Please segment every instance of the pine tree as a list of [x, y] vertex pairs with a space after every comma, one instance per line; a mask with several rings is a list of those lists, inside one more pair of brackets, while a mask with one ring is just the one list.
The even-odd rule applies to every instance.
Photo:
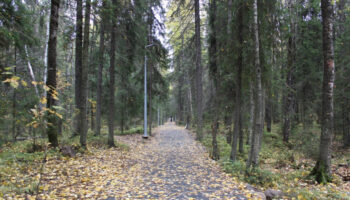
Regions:
[[[57, 63], [56, 59], [57, 55], [56, 49], [57, 43], [58, 25], [59, 13], [60, 0], [51, 0], [51, 4], [50, 27], [48, 47], [48, 69], [46, 86], [50, 89], [47, 93], [47, 108], [54, 111], [55, 109], [54, 107], [56, 102], [57, 94], [57, 74], [56, 76], [57, 70]], [[58, 147], [57, 128], [57, 116], [50, 112], [48, 112], [48, 116], [47, 120], [49, 125], [47, 131], [48, 137], [50, 144], [54, 147]]]

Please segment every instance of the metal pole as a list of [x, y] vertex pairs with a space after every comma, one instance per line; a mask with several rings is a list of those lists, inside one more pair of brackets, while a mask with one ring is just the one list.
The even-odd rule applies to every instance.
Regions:
[[147, 128], [147, 54], [145, 51], [144, 68], [144, 135], [142, 137], [146, 139], [147, 137], [148, 139]]
[[148, 138], [147, 129], [147, 52], [147, 48], [152, 46], [156, 44], [151, 43], [153, 44], [146, 45], [145, 47], [145, 51], [144, 68], [144, 135], [142, 137], [146, 139]]

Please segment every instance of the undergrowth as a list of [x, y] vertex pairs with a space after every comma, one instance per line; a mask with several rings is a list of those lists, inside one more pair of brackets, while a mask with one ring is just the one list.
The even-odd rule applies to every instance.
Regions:
[[[314, 158], [316, 158], [318, 152], [319, 138], [319, 130], [317, 127], [312, 129], [304, 130], [300, 127], [295, 128], [291, 137], [291, 142], [287, 144], [282, 141], [282, 137], [279, 133], [281, 128], [274, 125], [271, 133], [264, 131], [262, 147], [259, 158], [259, 167], [247, 172], [246, 163], [250, 146], [245, 144], [243, 154], [239, 154], [236, 162], [232, 162], [229, 158], [231, 149], [230, 145], [226, 141], [226, 136], [220, 133], [217, 137], [220, 154], [220, 158], [219, 162], [224, 171], [231, 174], [240, 180], [256, 186], [262, 190], [271, 189], [275, 189], [283, 191], [288, 198], [301, 199], [350, 199], [350, 193], [341, 178], [334, 174], [332, 183], [325, 185], [316, 183], [309, 175], [315, 164]], [[334, 151], [332, 161], [335, 166], [338, 163], [350, 163], [350, 155], [341, 154]], [[202, 141], [211, 154], [211, 134], [207, 133]]]

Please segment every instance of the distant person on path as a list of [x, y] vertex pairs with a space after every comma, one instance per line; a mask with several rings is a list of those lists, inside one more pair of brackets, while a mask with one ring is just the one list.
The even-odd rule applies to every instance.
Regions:
[[170, 122], [174, 121], [173, 120], [172, 115], [170, 118]]

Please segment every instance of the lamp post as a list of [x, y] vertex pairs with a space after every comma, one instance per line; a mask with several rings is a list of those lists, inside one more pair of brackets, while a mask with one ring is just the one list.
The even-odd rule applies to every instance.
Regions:
[[[145, 139], [149, 138], [148, 137], [147, 128], [147, 52], [145, 52], [144, 63], [144, 133], [142, 137]], [[156, 45], [152, 43], [153, 44], [146, 45], [145, 48], [147, 51], [147, 48]]]

